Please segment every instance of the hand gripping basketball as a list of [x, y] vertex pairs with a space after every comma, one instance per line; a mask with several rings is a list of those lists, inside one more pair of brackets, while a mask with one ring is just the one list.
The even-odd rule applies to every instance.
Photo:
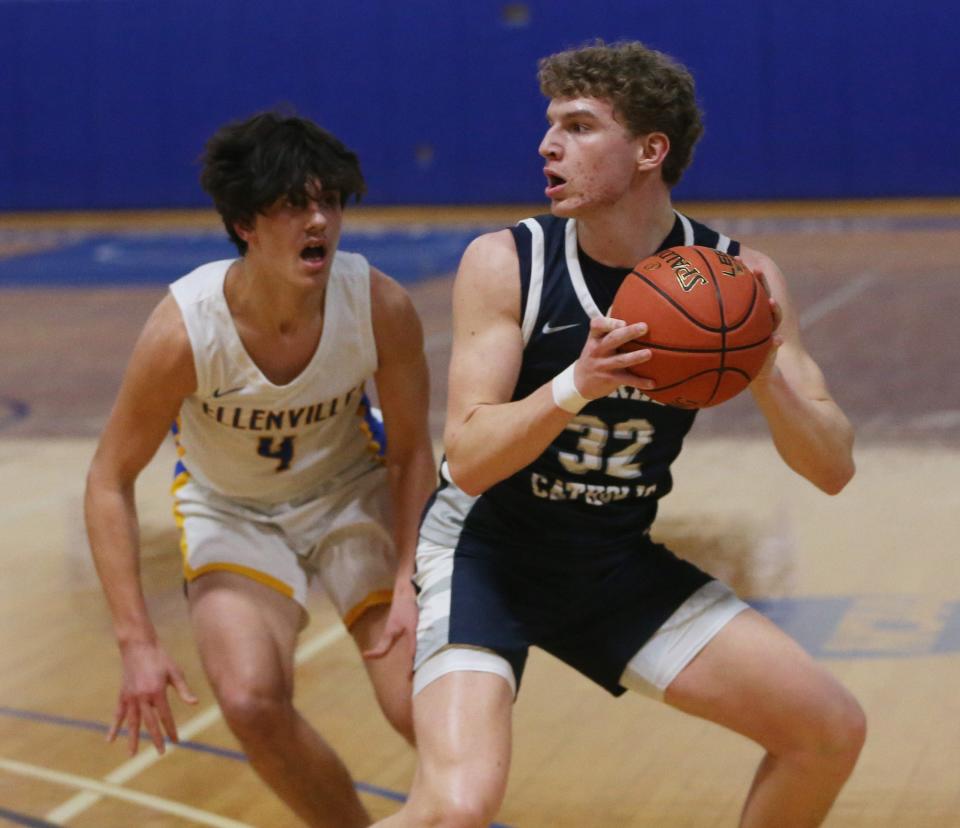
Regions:
[[775, 322], [769, 303], [769, 296], [761, 279], [730, 254], [700, 246], [672, 247], [640, 261], [622, 283], [609, 314], [628, 323], [647, 322], [648, 333], [622, 346], [624, 350], [650, 349], [652, 359], [637, 368], [637, 373], [654, 380], [654, 387], [643, 392], [652, 399], [680, 408], [700, 408], [719, 404], [741, 392], [759, 372], [772, 345]]

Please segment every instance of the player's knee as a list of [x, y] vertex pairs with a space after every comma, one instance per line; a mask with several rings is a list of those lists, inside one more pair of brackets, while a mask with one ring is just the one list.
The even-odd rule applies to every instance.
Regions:
[[850, 693], [844, 691], [842, 697], [837, 700], [832, 718], [831, 735], [824, 743], [825, 753], [841, 763], [848, 763], [851, 768], [856, 761], [866, 740], [867, 728], [866, 715], [859, 703]]
[[505, 786], [505, 776], [478, 772], [476, 766], [459, 763], [448, 758], [438, 765], [433, 765], [428, 757], [422, 762], [408, 806], [415, 825], [441, 828], [485, 828], [493, 821], [500, 806]]
[[217, 695], [222, 713], [231, 730], [243, 741], [256, 740], [285, 732], [284, 723], [288, 721], [292, 713], [290, 702], [282, 692], [256, 687], [233, 686], [219, 689]]
[[478, 796], [457, 796], [448, 794], [431, 801], [425, 809], [418, 823], [435, 828], [486, 828], [496, 815], [496, 806], [491, 803], [486, 803]]
[[848, 771], [852, 769], [858, 758], [866, 738], [867, 727], [865, 713], [855, 698], [847, 691], [841, 688], [830, 699], [820, 706], [816, 716], [810, 720], [799, 724], [800, 755], [809, 763], [820, 765], [828, 764], [840, 770]]

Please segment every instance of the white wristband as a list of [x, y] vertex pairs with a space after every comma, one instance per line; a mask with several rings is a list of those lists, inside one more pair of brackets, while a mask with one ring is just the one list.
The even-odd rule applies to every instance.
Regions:
[[570, 365], [563, 371], [554, 377], [551, 384], [551, 388], [554, 402], [558, 407], [572, 414], [577, 414], [590, 400], [582, 396], [575, 385], [574, 376], [575, 363]]

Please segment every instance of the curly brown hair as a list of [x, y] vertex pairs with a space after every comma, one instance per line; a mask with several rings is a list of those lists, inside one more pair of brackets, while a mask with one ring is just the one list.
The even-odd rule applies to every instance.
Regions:
[[694, 81], [688, 70], [667, 55], [635, 41], [620, 41], [610, 44], [597, 40], [584, 46], [556, 53], [540, 60], [538, 75], [541, 92], [549, 98], [593, 97], [609, 101], [630, 132], [636, 136], [659, 132], [666, 134], [670, 142], [670, 149], [661, 169], [662, 178], [670, 188], [677, 183], [692, 159], [694, 147], [703, 132], [701, 111], [696, 103]]

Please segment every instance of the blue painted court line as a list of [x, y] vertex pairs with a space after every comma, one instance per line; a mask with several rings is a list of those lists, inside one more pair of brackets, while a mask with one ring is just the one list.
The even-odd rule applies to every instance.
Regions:
[[[42, 243], [42, 249], [0, 258], [0, 287], [77, 287], [161, 285], [169, 283], [205, 262], [236, 257], [237, 252], [222, 231], [169, 233], [83, 233], [72, 231], [57, 235], [0, 230], [0, 248], [6, 243]], [[362, 253], [378, 268], [399, 281], [407, 283], [454, 272], [466, 245], [485, 228], [478, 227], [440, 228], [410, 228], [344, 232], [340, 244], [341, 249]]]
[[[76, 230], [22, 230], [0, 229], [0, 249], [15, 244], [36, 245], [37, 249], [0, 258], [0, 287], [67, 287], [165, 285], [205, 262], [236, 256], [236, 251], [221, 230], [110, 233]], [[362, 253], [376, 266], [403, 283], [453, 273], [465, 248], [473, 238], [495, 226], [444, 226], [421, 224], [399, 228], [387, 227], [344, 230], [341, 248]], [[705, 214], [703, 218], [730, 236], [743, 237], [766, 232], [819, 233], [841, 233], [856, 230], [879, 232], [902, 230], [919, 231], [952, 230], [960, 227], [959, 216], [856, 216], [712, 218]]]
[[[770, 618], [808, 650], [814, 657], [825, 659], [913, 658], [955, 654], [960, 652], [960, 600], [946, 600], [932, 596], [902, 594], [781, 598], [749, 601], [752, 606]], [[0, 706], [0, 715], [34, 722], [105, 733], [109, 730], [106, 724], [9, 707]], [[212, 754], [235, 761], [247, 761], [242, 752], [186, 740], [179, 748]], [[356, 788], [360, 791], [398, 802], [406, 801], [404, 794], [357, 781]], [[24, 815], [0, 811], [0, 816], [22, 825], [49, 826]], [[145, 732], [141, 737], [146, 744], [151, 738]], [[492, 828], [508, 828], [501, 824]]]
[[60, 825], [27, 815], [16, 812], [0, 807], [0, 818], [7, 820], [14, 824], [24, 826], [29, 826], [29, 828], [61, 828]]
[[[102, 723], [8, 707], [0, 705], [0, 716], [91, 731], [106, 734], [109, 730], [108, 726]], [[191, 741], [182, 741], [176, 745], [178, 748], [211, 754], [227, 759], [246, 762], [247, 758], [242, 752]], [[401, 803], [406, 801], [407, 795], [367, 783], [355, 781], [354, 786], [358, 791]], [[37, 820], [16, 822], [18, 824], [48, 828], [53, 824]], [[141, 738], [145, 744], [150, 742], [150, 735], [146, 732], [141, 732]], [[505, 824], [493, 823], [490, 828], [511, 828]], [[30, 820], [33, 818], [21, 815], [14, 815], [22, 820]], [[122, 728], [118, 736], [123, 737], [128, 731]], [[8, 815], [0, 809], [0, 816]]]
[[83, 729], [97, 732], [108, 733], [109, 727], [101, 723], [65, 717], [4, 706], [0, 706], [0, 715], [8, 717], [38, 722], [46, 724], [54, 724], [77, 729]]
[[[102, 723], [7, 707], [0, 706], [0, 716], [4, 716], [77, 729], [82, 729], [105, 734], [109, 731], [109, 727]], [[178, 743], [178, 747], [190, 750], [212, 754], [229, 759], [241, 761], [246, 761], [246, 756], [242, 752], [186, 740]], [[150, 734], [146, 731], [141, 731], [141, 740], [146, 744], [152, 741]], [[127, 735], [129, 731], [122, 727], [117, 736], [121, 739]]]

